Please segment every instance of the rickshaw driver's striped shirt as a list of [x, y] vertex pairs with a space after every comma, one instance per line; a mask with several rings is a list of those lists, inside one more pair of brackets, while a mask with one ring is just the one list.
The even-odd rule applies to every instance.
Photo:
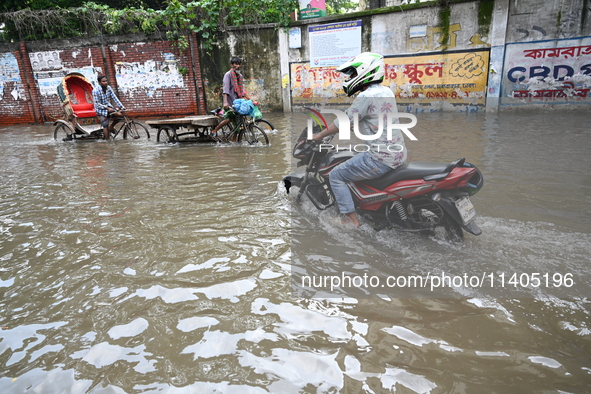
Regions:
[[97, 86], [93, 91], [94, 108], [97, 114], [98, 115], [107, 117], [108, 113], [107, 108], [112, 107], [110, 99], [116, 104], [119, 109], [124, 108], [123, 104], [119, 100], [110, 86], [107, 86], [106, 93], [101, 86]]

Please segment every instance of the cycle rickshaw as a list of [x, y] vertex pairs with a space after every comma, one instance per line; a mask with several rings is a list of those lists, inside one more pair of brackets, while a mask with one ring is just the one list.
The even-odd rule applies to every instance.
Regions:
[[[103, 129], [95, 111], [92, 96], [93, 86], [82, 74], [73, 72], [65, 76], [57, 87], [57, 92], [66, 118], [55, 121], [54, 139], [60, 141], [83, 140], [103, 139]], [[114, 128], [110, 137], [114, 140], [120, 133], [124, 139], [129, 138], [150, 138], [149, 130], [140, 123], [130, 119], [125, 115], [120, 118], [114, 118]]]

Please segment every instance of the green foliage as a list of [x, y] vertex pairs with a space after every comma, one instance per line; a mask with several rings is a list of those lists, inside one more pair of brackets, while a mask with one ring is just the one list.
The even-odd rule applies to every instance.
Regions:
[[[82, 6], [86, 0], [3, 0], [0, 6], [0, 12], [7, 12], [27, 9], [38, 10], [45, 10], [59, 8], [74, 8]], [[159, 8], [162, 4], [162, 0], [97, 0], [97, 3], [120, 9], [128, 7], [143, 7]]]
[[359, 4], [348, 0], [327, 0], [326, 3], [327, 15], [342, 14], [355, 10]]
[[[0, 14], [0, 24], [6, 24], [3, 40], [33, 40], [136, 33], [140, 32], [147, 34], [158, 33], [162, 34], [182, 51], [188, 48], [188, 35], [194, 32], [199, 35], [202, 46], [207, 50], [213, 48], [220, 36], [231, 26], [256, 25], [266, 23], [276, 23], [280, 26], [287, 26], [290, 21], [289, 14], [298, 7], [297, 0], [200, 0], [194, 1], [168, 0], [165, 8], [156, 10], [144, 6], [144, 0], [126, 0], [128, 4], [141, 4], [137, 7], [113, 8], [109, 5], [87, 2], [73, 8], [60, 8], [50, 0], [28, 0], [25, 4], [32, 2], [42, 2], [51, 3], [54, 7], [41, 10], [27, 8]], [[69, 0], [57, 0], [66, 3]]]
[[488, 36], [492, 20], [492, 16], [494, 9], [494, 0], [480, 0], [478, 7], [478, 27], [479, 25], [478, 31], [481, 36]]
[[442, 51], [445, 51], [447, 48], [447, 44], [449, 40], [449, 36], [450, 20], [451, 10], [449, 0], [438, 0], [439, 8], [439, 26], [441, 29], [441, 35], [440, 42], [442, 45]]

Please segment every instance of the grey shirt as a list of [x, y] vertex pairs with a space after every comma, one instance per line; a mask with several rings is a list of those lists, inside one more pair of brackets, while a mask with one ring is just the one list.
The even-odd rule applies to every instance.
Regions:
[[232, 70], [230, 70], [224, 75], [223, 80], [223, 94], [225, 94], [229, 95], [228, 105], [232, 106], [234, 100], [238, 99], [239, 98], [236, 93], [235, 91], [231, 73], [232, 73]]

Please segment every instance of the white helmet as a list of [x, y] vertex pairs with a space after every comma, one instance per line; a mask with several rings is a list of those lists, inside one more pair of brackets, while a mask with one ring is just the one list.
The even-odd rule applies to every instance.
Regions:
[[381, 83], [384, 78], [384, 59], [382, 55], [365, 51], [337, 68], [337, 71], [347, 74], [349, 78], [343, 82], [343, 89], [349, 97], [358, 91], [364, 86], [374, 83]]

